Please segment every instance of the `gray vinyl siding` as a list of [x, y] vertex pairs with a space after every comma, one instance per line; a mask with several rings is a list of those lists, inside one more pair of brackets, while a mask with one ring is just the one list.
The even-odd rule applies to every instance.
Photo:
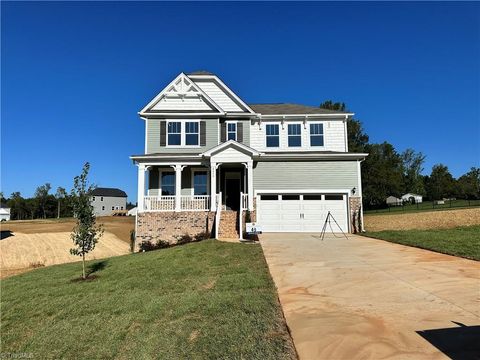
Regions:
[[96, 216], [108, 216], [112, 214], [116, 210], [112, 210], [112, 207], [118, 207], [118, 210], [126, 210], [127, 198], [121, 197], [103, 197], [103, 202], [101, 196], [96, 196], [91, 198], [91, 203], [93, 207]]
[[254, 172], [253, 181], [255, 190], [308, 189], [351, 189], [355, 186], [358, 192], [359, 187], [356, 161], [285, 161], [281, 162], [259, 162], [254, 165]]
[[146, 154], [157, 153], [200, 153], [212, 148], [218, 144], [218, 119], [201, 119], [201, 121], [205, 121], [206, 127], [206, 144], [207, 145], [193, 148], [183, 147], [172, 147], [160, 146], [160, 121], [166, 121], [163, 119], [147, 119], [147, 135], [146, 143], [147, 141]]

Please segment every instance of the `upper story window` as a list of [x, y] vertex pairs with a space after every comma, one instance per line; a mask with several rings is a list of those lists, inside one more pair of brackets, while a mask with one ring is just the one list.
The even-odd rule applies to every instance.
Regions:
[[185, 145], [189, 145], [198, 146], [199, 144], [199, 122], [186, 122], [185, 125]]
[[92, 199], [92, 201], [95, 201], [95, 196], [93, 196]]
[[310, 126], [310, 145], [313, 146], [324, 146], [324, 139], [323, 124], [321, 123], [311, 123]]
[[207, 171], [194, 171], [193, 174], [193, 183], [194, 195], [207, 195], [208, 182], [208, 178]]
[[104, 201], [104, 199], [105, 198], [101, 197], [100, 201]]
[[267, 124], [266, 127], [266, 146], [269, 147], [279, 147], [279, 125], [277, 124]]
[[167, 171], [163, 172], [162, 170], [161, 175], [161, 194], [162, 196], [175, 195], [175, 172], [171, 171]]
[[167, 137], [168, 145], [181, 145], [181, 122], [168, 122], [167, 131]]
[[232, 122], [228, 122], [227, 125], [227, 141], [230, 140], [238, 141], [237, 140], [237, 123]]
[[288, 124], [288, 146], [291, 147], [300, 147], [301, 145], [301, 124]]

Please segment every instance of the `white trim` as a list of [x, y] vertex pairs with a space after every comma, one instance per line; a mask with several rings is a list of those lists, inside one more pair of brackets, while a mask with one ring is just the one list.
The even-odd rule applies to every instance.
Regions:
[[347, 126], [348, 116], [346, 116], [344, 122], [344, 136], [345, 152], [348, 152], [348, 128]]
[[149, 111], [167, 92], [167, 90], [176, 83], [178, 79], [188, 79], [188, 81], [192, 83], [192, 87], [198, 92], [199, 96], [203, 96], [207, 101], [211, 105], [220, 113], [223, 113], [223, 109], [219, 106], [206, 94], [201, 90], [195, 82], [182, 72], [173, 79], [169, 84], [142, 109], [139, 113], [142, 116], [147, 116], [156, 113], [150, 113]]
[[352, 190], [350, 189], [286, 189], [272, 190], [268, 189], [262, 190], [263, 189], [254, 190], [255, 196], [263, 194], [283, 194], [281, 193], [290, 194], [304, 194], [302, 193], [311, 194], [332, 194], [336, 193], [340, 194], [347, 194], [347, 198]]
[[[234, 120], [227, 120], [229, 121], [225, 121], [226, 135], [225, 133], [226, 139], [226, 141], [233, 140], [238, 142], [238, 121]], [[235, 126], [235, 139], [228, 139], [229, 130], [228, 129], [228, 125], [230, 124], [234, 124]]]
[[201, 168], [202, 167], [198, 167], [194, 168], [191, 168], [191, 196], [198, 196], [194, 194], [194, 176], [196, 172], [206, 172], [207, 174], [207, 194], [205, 195], [209, 196], [211, 195], [210, 182], [210, 171], [207, 167]]
[[253, 156], [257, 156], [262, 154], [261, 153], [254, 149], [242, 143], [233, 140], [229, 140], [214, 147], [208, 150], [201, 154], [199, 154], [199, 156], [206, 157], [210, 157], [218, 152], [219, 152], [226, 148], [231, 147], [236, 147], [245, 151], [249, 153]]
[[345, 113], [323, 114], [264, 114], [258, 113], [257, 117], [263, 120], [273, 119], [280, 118], [278, 119], [289, 117], [295, 117], [299, 118], [307, 117], [305, 118], [324, 117], [342, 117], [339, 119], [331, 119], [334, 120], [343, 120], [345, 116], [352, 116], [355, 114], [353, 113]]
[[[201, 123], [200, 125], [201, 119], [166, 119], [166, 148], [201, 148], [200, 141], [200, 131]], [[186, 145], [186, 123], [189, 122], [198, 123], [198, 145]], [[168, 142], [168, 134], [169, 136], [168, 127], [169, 123], [180, 123], [180, 145], [170, 145]], [[177, 134], [176, 132], [171, 134]]]
[[149, 153], [148, 152], [148, 120], [146, 120], [145, 123], [145, 140], [144, 138], [145, 142], [144, 146], [145, 148], [145, 154]]

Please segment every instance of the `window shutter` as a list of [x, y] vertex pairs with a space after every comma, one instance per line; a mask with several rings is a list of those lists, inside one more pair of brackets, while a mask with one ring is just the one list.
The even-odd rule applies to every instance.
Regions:
[[160, 146], [166, 147], [166, 121], [160, 121]]
[[243, 141], [243, 124], [242, 122], [238, 122], [237, 125], [237, 142], [242, 143]]
[[221, 134], [220, 139], [221, 143], [225, 142], [226, 140], [226, 123], [224, 122], [220, 124], [221, 128]]
[[206, 122], [204, 121], [200, 121], [200, 146], [206, 146]]

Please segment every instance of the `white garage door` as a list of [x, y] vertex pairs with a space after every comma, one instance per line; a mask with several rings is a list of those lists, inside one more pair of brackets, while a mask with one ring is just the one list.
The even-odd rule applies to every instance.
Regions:
[[[331, 218], [331, 226], [334, 232], [340, 232], [339, 225], [343, 232], [348, 232], [347, 198], [347, 194], [322, 194], [260, 194], [257, 204], [257, 223], [261, 225], [264, 232], [321, 232], [329, 210], [338, 224]], [[326, 231], [331, 231], [329, 226]]]

